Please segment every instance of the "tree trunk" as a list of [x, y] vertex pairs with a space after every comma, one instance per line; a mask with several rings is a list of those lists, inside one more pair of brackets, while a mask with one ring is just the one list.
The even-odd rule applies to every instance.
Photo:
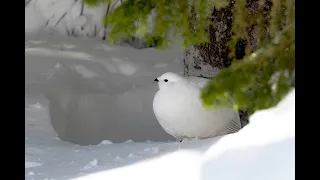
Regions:
[[[222, 69], [227, 68], [231, 65], [232, 58], [229, 58], [228, 55], [230, 51], [228, 47], [227, 48], [227, 43], [230, 39], [232, 34], [233, 10], [234, 5], [235, 1], [231, 1], [228, 7], [218, 10], [214, 9], [211, 16], [212, 25], [208, 29], [210, 41], [209, 43], [191, 47], [186, 50], [184, 56], [185, 72], [183, 73], [187, 76], [191, 75], [201, 77], [214, 77], [218, 71]], [[236, 59], [241, 60], [245, 55], [245, 47], [247, 43], [245, 40], [239, 40], [235, 48], [235, 53]], [[252, 52], [256, 46], [257, 38], [257, 30], [255, 26], [252, 26], [252, 28], [248, 29], [249, 37], [249, 48]], [[250, 14], [257, 13], [259, 0], [247, 0], [247, 6]], [[248, 118], [247, 114], [245, 110], [240, 110], [239, 112], [241, 120], [242, 125], [245, 126], [248, 122]], [[270, 19], [268, 13], [270, 10], [271, 4], [271, 0], [266, 0], [266, 5], [264, 9], [265, 13], [265, 20], [267, 21]]]

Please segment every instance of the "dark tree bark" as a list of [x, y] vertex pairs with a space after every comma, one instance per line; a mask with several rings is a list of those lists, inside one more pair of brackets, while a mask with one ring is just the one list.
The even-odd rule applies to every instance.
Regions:
[[[223, 69], [229, 67], [231, 64], [232, 58], [227, 57], [230, 51], [231, 50], [227, 47], [227, 43], [230, 39], [232, 35], [233, 9], [235, 1], [231, 1], [228, 7], [218, 10], [214, 9], [211, 16], [212, 25], [208, 27], [210, 42], [202, 45], [195, 46], [186, 50], [185, 71], [186, 71], [185, 75], [190, 75], [189, 71], [192, 71], [189, 69], [197, 69], [201, 72], [202, 64], [204, 63], [216, 68]], [[245, 56], [245, 48], [247, 45], [247, 40], [239, 40], [236, 45], [235, 50], [235, 59], [240, 60]], [[248, 29], [249, 41], [249, 48], [252, 52], [256, 46], [257, 40], [257, 29], [255, 25], [254, 25]], [[253, 15], [257, 13], [259, 9], [259, 0], [247, 0], [247, 5], [249, 14]], [[271, 6], [271, 0], [266, 0], [266, 3], [264, 7], [264, 13], [265, 21], [267, 24], [270, 18], [269, 14]], [[245, 126], [248, 122], [248, 118], [247, 113], [244, 109], [239, 111], [242, 125]], [[194, 64], [190, 67], [187, 61], [191, 55]]]

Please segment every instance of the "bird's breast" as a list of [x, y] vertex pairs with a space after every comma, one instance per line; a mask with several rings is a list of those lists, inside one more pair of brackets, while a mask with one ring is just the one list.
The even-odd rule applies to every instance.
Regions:
[[182, 93], [178, 93], [172, 92], [169, 93], [158, 91], [154, 98], [154, 105], [158, 111], [165, 111], [168, 113], [167, 111], [175, 111], [172, 113], [179, 113], [179, 111], [183, 111], [185, 106], [191, 103], [190, 98]]
[[154, 112], [159, 122], [162, 121], [170, 121], [170, 123], [186, 123], [197, 114], [199, 113], [199, 109], [198, 108], [200, 100], [192, 94], [190, 94], [178, 91], [169, 91], [171, 92], [163, 91], [158, 91], [155, 96], [154, 98], [153, 105]]

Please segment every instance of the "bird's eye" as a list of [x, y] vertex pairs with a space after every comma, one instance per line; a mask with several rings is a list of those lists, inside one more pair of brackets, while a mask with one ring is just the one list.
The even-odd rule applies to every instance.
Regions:
[[165, 82], [168, 82], [168, 79], [164, 79]]

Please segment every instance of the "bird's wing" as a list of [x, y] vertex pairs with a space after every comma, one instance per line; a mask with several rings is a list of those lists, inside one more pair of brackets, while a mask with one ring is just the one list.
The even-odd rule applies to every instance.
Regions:
[[191, 76], [185, 77], [189, 80], [188, 81], [194, 82], [192, 83], [194, 83], [201, 88], [203, 88], [209, 83], [210, 79], [203, 78], [199, 77]]

